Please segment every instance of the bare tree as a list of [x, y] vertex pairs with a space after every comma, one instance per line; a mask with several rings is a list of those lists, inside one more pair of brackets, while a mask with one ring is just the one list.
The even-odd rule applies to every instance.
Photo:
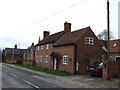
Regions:
[[[105, 30], [102, 31], [104, 32], [100, 32], [97, 36], [99, 40], [108, 40], [108, 33], [106, 28]], [[110, 31], [110, 39], [114, 39], [114, 37], [112, 31]]]

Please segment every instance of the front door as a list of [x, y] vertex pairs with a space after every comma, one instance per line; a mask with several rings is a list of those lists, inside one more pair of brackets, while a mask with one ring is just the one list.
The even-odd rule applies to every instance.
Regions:
[[79, 69], [79, 63], [77, 62], [76, 69], [77, 73]]
[[56, 58], [54, 56], [54, 69], [55, 71], [57, 67], [56, 62]]

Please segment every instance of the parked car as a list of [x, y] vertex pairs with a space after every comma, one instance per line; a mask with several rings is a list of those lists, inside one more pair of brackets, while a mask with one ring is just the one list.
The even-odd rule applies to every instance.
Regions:
[[88, 74], [91, 74], [93, 76], [101, 76], [102, 78], [102, 70], [103, 62], [99, 61], [97, 62], [94, 63], [94, 64], [87, 66], [87, 70]]

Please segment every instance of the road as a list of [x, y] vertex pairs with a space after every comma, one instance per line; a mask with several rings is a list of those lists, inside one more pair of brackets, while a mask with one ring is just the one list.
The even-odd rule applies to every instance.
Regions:
[[2, 77], [2, 79], [1, 81], [1, 78], [0, 79], [0, 83], [2, 81], [2, 87], [3, 88], [27, 88], [32, 89], [30, 88], [34, 89], [49, 88], [57, 88], [61, 89], [66, 88], [64, 89], [77, 88], [113, 88], [114, 90], [118, 89], [118, 84], [120, 83], [111, 81], [100, 79], [102, 78], [93, 77], [86, 75], [77, 75], [66, 77], [62, 77], [53, 75], [35, 71], [23, 68], [12, 65], [7, 64], [3, 64], [1, 65], [0, 63], [1, 68], [0, 69], [2, 68], [2, 76], [1, 73], [0, 71], [0, 77], [1, 77]]
[[38, 89], [43, 88], [60, 88], [69, 87], [67, 86], [58, 84], [58, 86], [56, 82], [56, 86], [54, 82], [49, 80], [49, 79], [42, 76], [36, 75], [32, 73], [21, 70], [19, 70], [15, 68], [8, 66], [4, 64], [2, 66], [2, 88], [40, 88]]

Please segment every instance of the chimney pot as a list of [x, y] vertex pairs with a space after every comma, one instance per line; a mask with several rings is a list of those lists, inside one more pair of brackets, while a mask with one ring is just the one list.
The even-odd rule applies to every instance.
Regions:
[[47, 38], [45, 37], [49, 36], [50, 32], [49, 34], [49, 31], [44, 31], [44, 37], [42, 38]]
[[65, 20], [64, 27], [64, 31], [71, 32], [71, 23], [69, 23], [66, 21]]

